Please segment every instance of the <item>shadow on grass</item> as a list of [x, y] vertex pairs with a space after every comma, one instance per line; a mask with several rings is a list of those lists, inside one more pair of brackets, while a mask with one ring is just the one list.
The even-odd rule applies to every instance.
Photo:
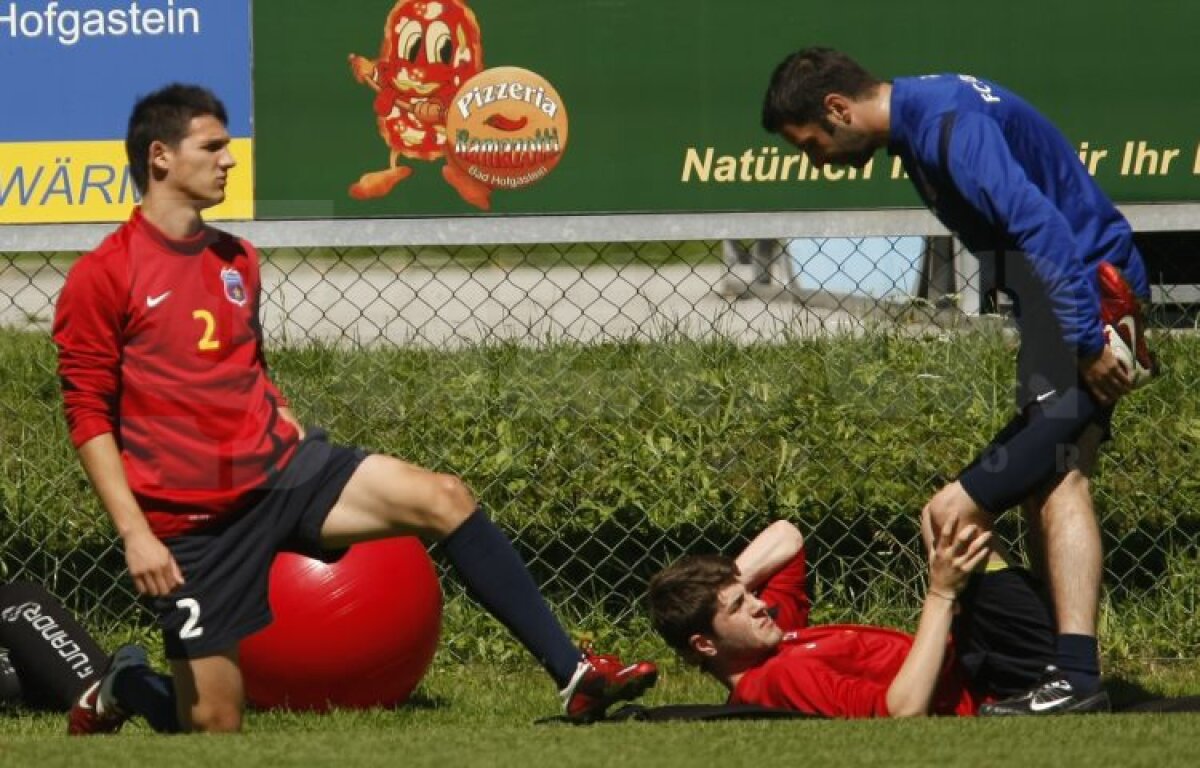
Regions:
[[1104, 684], [1109, 694], [1114, 710], [1119, 711], [1150, 701], [1162, 698], [1161, 694], [1156, 693], [1147, 688], [1137, 681], [1123, 676], [1107, 677]]
[[1194, 695], [1163, 696], [1130, 679], [1118, 675], [1107, 679], [1105, 685], [1110, 695], [1114, 712], [1123, 713], [1200, 713], [1200, 696]]
[[441, 696], [435, 695], [431, 695], [421, 691], [416, 691], [403, 703], [398, 705], [393, 709], [408, 709], [424, 711], [429, 710], [443, 709], [449, 705], [449, 700]]

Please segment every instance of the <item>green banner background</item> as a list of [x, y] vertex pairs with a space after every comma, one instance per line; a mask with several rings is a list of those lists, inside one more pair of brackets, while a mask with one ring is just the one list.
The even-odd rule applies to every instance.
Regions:
[[[485, 66], [514, 65], [545, 76], [561, 94], [570, 119], [570, 141], [562, 161], [547, 178], [525, 189], [494, 193], [492, 214], [512, 214], [837, 209], [919, 206], [907, 180], [891, 178], [891, 158], [878, 156], [871, 180], [681, 182], [687, 148], [734, 157], [775, 145], [782, 156], [793, 152], [763, 133], [758, 123], [761, 101], [771, 69], [790, 51], [813, 43], [843, 48], [881, 77], [960, 71], [997, 81], [1029, 99], [1059, 125], [1072, 141], [1110, 152], [1095, 176], [1117, 202], [1200, 200], [1197, 154], [1200, 141], [1200, 99], [1193, 91], [1195, 33], [1200, 27], [1200, 4], [1176, 0], [1024, 0], [973, 4], [940, 0], [857, 0], [833, 4], [787, 0], [715, 3], [711, 0], [475, 0], [469, 3], [481, 23]], [[254, 10], [256, 193], [258, 218], [484, 215], [461, 200], [441, 177], [442, 160], [410, 163], [415, 173], [383, 199], [354, 201], [346, 190], [363, 172], [387, 167], [388, 149], [376, 130], [372, 90], [354, 81], [346, 57], [352, 52], [375, 59], [392, 2], [385, 0], [255, 0]], [[1145, 141], [1152, 150], [1179, 150], [1165, 174], [1120, 174], [1125, 143]]]

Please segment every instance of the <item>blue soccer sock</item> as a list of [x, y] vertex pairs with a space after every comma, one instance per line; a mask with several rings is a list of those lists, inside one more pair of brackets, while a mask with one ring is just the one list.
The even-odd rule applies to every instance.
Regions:
[[126, 713], [143, 717], [155, 731], [163, 733], [178, 733], [181, 729], [179, 724], [172, 678], [158, 673], [146, 666], [134, 666], [121, 670], [113, 681], [113, 694], [120, 709]]
[[1076, 634], [1059, 634], [1056, 641], [1057, 655], [1057, 665], [1077, 691], [1085, 696], [1094, 693], [1100, 688], [1100, 674], [1097, 638], [1091, 636]]
[[460, 526], [441, 542], [453, 566], [473, 598], [504, 625], [535, 657], [562, 689], [570, 681], [582, 656], [547, 605], [524, 563], [506, 535], [489, 519], [482, 509], [477, 508]]

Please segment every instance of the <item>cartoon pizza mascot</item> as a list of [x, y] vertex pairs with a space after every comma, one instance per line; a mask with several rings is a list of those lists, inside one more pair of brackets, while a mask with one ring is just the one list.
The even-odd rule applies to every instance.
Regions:
[[[446, 156], [446, 121], [451, 102], [461, 85], [483, 69], [481, 34], [474, 12], [461, 0], [399, 0], [387, 18], [379, 59], [371, 60], [352, 53], [348, 58], [354, 78], [376, 92], [374, 107], [379, 132], [390, 149], [389, 168], [368, 172], [349, 188], [349, 194], [357, 200], [382, 197], [411, 174], [412, 168], [400, 164], [400, 157], [430, 162]], [[470, 204], [485, 211], [490, 207], [490, 188], [448, 162], [442, 169], [443, 178]]]

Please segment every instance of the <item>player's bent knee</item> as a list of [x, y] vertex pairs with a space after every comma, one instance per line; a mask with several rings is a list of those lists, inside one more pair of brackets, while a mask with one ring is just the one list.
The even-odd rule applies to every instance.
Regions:
[[1090, 492], [1090, 478], [1080, 470], [1076, 469], [1066, 473], [1062, 478], [1054, 492], [1081, 493], [1086, 494]]
[[233, 706], [198, 706], [192, 710], [190, 720], [190, 731], [198, 733], [234, 733], [241, 731], [242, 721], [242, 713], [239, 707]]
[[935, 529], [939, 529], [951, 520], [956, 520], [961, 524], [973, 523], [987, 528], [991, 528], [991, 519], [987, 512], [979, 508], [960, 483], [954, 482], [944, 487], [935, 494], [922, 510], [922, 522], [927, 523]]
[[940, 529], [954, 514], [954, 507], [948, 494], [947, 489], [943, 489], [927, 502], [921, 513], [923, 523], [931, 525], [933, 529]]
[[457, 529], [476, 508], [476, 500], [464, 482], [456, 476], [445, 474], [438, 474], [434, 480], [434, 501], [429, 508], [425, 526], [430, 533], [440, 538], [445, 536]]

